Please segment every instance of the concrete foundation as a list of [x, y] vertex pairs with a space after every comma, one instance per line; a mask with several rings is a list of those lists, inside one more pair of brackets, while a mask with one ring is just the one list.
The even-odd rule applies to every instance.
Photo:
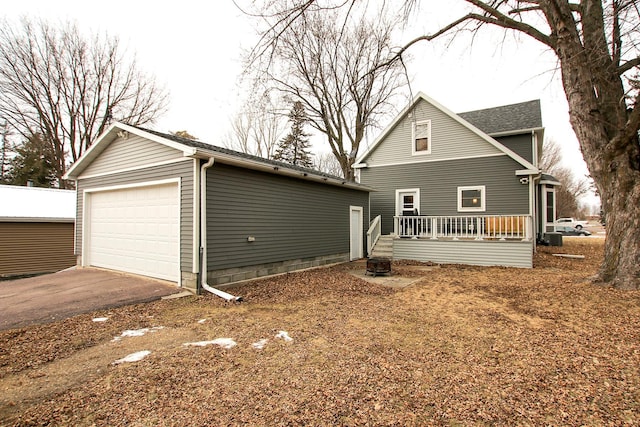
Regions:
[[[251, 266], [216, 270], [208, 272], [207, 281], [209, 285], [223, 288], [236, 282], [272, 275], [285, 273], [320, 266], [349, 261], [349, 253], [341, 253], [343, 254], [328, 255], [310, 258], [290, 260], [266, 264], [255, 265]], [[185, 286], [183, 276], [183, 288]]]

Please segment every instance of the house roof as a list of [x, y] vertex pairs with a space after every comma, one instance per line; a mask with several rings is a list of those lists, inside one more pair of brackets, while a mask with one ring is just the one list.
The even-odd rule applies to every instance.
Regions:
[[[537, 173], [538, 169], [528, 161], [491, 137], [489, 134], [461, 116], [453, 112], [425, 94], [420, 91], [414, 98], [412, 102], [401, 111], [385, 130], [379, 135], [371, 146], [354, 162], [354, 167], [362, 167], [366, 165], [362, 163], [387, 136], [393, 129], [420, 101], [424, 101], [434, 106], [486, 141], [500, 150], [519, 163], [525, 168], [527, 173]], [[513, 129], [510, 131], [505, 131], [505, 133], [512, 132], [517, 134], [517, 130]], [[518, 130], [532, 130], [535, 128], [523, 128]], [[538, 115], [540, 115], [539, 110], [539, 101], [530, 101], [533, 102], [538, 102]], [[506, 111], [500, 113], [504, 116], [507, 116]], [[509, 127], [504, 124], [504, 128]], [[477, 116], [485, 116], [480, 114]]]
[[5, 222], [74, 222], [76, 214], [76, 192], [73, 190], [65, 190], [46, 188], [0, 185], [0, 199], [2, 202], [0, 205], [0, 221]]
[[76, 179], [82, 172], [122, 131], [129, 132], [171, 147], [183, 152], [184, 156], [195, 158], [207, 158], [214, 157], [216, 162], [233, 165], [249, 169], [255, 170], [333, 185], [368, 191], [374, 191], [370, 188], [344, 179], [344, 178], [328, 174], [315, 170], [268, 159], [236, 151], [199, 141], [136, 126], [127, 125], [122, 123], [114, 123], [100, 136], [96, 140], [80, 159], [74, 163], [66, 174], [64, 179]]
[[542, 123], [540, 100], [532, 100], [530, 101], [478, 110], [460, 113], [458, 115], [485, 133], [490, 135], [508, 133], [512, 133], [518, 131], [526, 131], [543, 128]]
[[554, 186], [560, 186], [562, 185], [555, 177], [551, 175], [546, 173], [542, 173], [540, 179], [540, 183], [543, 184], [548, 184]]

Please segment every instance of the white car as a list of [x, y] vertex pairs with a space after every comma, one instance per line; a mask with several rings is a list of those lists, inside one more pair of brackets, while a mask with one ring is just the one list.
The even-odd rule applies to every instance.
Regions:
[[567, 218], [558, 218], [555, 222], [556, 225], [561, 226], [569, 226], [574, 228], [578, 230], [580, 230], [586, 226], [588, 225], [588, 221], [582, 221], [574, 220], [576, 219], [569, 217], [565, 217]]

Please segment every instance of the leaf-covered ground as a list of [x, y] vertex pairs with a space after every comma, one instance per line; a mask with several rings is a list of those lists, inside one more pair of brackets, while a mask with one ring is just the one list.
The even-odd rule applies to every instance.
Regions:
[[[418, 263], [394, 263], [394, 274], [420, 279], [406, 288], [388, 288], [353, 277], [349, 269], [363, 269], [362, 262], [260, 280], [229, 291], [244, 296], [243, 304], [229, 304], [211, 295], [170, 300], [78, 316], [64, 321], [0, 333], [0, 425], [158, 426], [171, 425], [484, 425], [640, 425], [640, 293], [597, 286], [588, 283], [602, 256], [602, 238], [567, 238], [562, 248], [541, 247], [532, 270], [447, 265], [424, 268]], [[112, 363], [142, 349], [151, 353], [138, 362]], [[213, 343], [199, 343], [222, 338], [231, 338], [236, 345], [229, 348]], [[585, 254], [585, 259], [558, 258], [551, 253]], [[122, 336], [123, 331], [149, 328], [143, 336]], [[109, 318], [102, 322], [91, 321], [97, 317]]]

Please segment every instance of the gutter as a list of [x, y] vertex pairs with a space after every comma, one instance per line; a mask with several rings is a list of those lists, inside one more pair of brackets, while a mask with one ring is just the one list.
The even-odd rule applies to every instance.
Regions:
[[206, 198], [206, 170], [214, 165], [214, 157], [210, 157], [207, 162], [201, 166], [200, 183], [200, 246], [199, 250], [201, 262], [200, 263], [200, 287], [205, 290], [228, 301], [240, 302], [243, 300], [242, 297], [232, 295], [228, 293], [215, 288], [207, 284], [207, 243], [207, 229], [206, 225], [207, 221]]
[[289, 168], [284, 164], [268, 164], [256, 159], [240, 158], [234, 155], [220, 153], [210, 150], [198, 149], [196, 154], [192, 157], [208, 159], [214, 156], [219, 163], [270, 173], [285, 176], [342, 187], [370, 192], [374, 191], [374, 189], [355, 182], [349, 181], [342, 178], [321, 175], [317, 175], [311, 171], [298, 170]]

